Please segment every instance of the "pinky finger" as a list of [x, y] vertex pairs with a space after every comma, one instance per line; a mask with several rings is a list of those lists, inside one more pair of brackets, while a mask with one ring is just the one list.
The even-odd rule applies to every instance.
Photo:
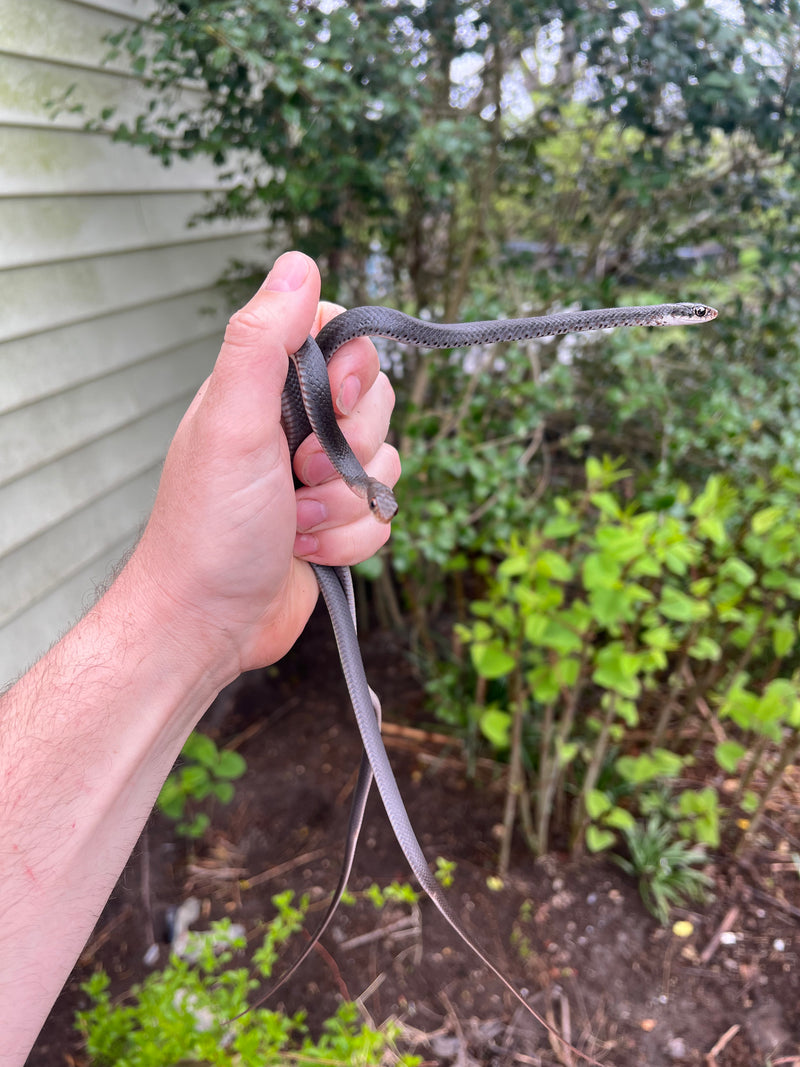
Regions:
[[312, 534], [298, 534], [295, 540], [294, 554], [306, 561], [329, 566], [351, 566], [370, 558], [388, 541], [391, 531], [390, 525], [377, 522], [371, 514], [368, 512], [354, 522], [318, 531]]

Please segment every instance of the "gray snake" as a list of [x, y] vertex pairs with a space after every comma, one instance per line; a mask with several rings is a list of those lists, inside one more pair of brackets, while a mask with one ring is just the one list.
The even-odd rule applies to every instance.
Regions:
[[[664, 304], [657, 305], [564, 312], [536, 317], [453, 324], [428, 323], [388, 308], [369, 306], [354, 308], [330, 320], [314, 339], [309, 337], [291, 360], [282, 403], [282, 416], [291, 456], [309, 433], [315, 432], [338, 473], [353, 490], [365, 499], [378, 520], [390, 521], [397, 509], [392, 491], [366, 474], [350, 449], [336, 422], [327, 372], [327, 362], [345, 342], [361, 336], [382, 337], [424, 348], [454, 348], [478, 344], [521, 340], [623, 326], [664, 326], [696, 324], [713, 320], [718, 312], [702, 304]], [[368, 685], [357, 639], [350, 573], [348, 568], [312, 565], [332, 622], [343, 671], [365, 750], [351, 809], [344, 863], [336, 890], [326, 914], [302, 954], [278, 982], [279, 986], [299, 967], [326, 928], [340, 900], [350, 872], [373, 774], [394, 833], [418, 882], [453, 929], [536, 1019], [549, 1030], [553, 1030], [527, 1003], [521, 994], [491, 961], [461, 925], [431, 871], [412, 828], [380, 735], [380, 706]], [[260, 1003], [275, 991], [277, 985], [259, 999]]]

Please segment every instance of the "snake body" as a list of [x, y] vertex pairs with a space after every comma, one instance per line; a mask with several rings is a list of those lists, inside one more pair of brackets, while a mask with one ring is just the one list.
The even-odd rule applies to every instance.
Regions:
[[389, 308], [366, 306], [350, 309], [328, 322], [315, 338], [309, 338], [293, 357], [284, 393], [283, 419], [291, 451], [311, 432], [315, 432], [336, 469], [351, 488], [366, 499], [372, 511], [380, 521], [390, 521], [398, 509], [392, 491], [365, 473], [349, 448], [335, 420], [325, 364], [345, 342], [361, 336], [381, 337], [427, 349], [457, 348], [480, 344], [525, 340], [593, 330], [635, 326], [669, 326], [695, 324], [713, 320], [718, 312], [702, 304], [681, 303], [561, 312], [542, 316], [446, 324], [430, 323]]
[[[327, 361], [346, 342], [360, 336], [382, 337], [425, 348], [453, 348], [478, 344], [520, 340], [623, 326], [666, 326], [694, 324], [713, 320], [718, 312], [702, 304], [663, 304], [635, 307], [566, 312], [543, 316], [445, 325], [427, 322], [388, 308], [369, 306], [354, 308], [334, 318], [292, 356], [282, 402], [283, 423], [292, 456], [308, 434], [314, 431], [337, 471], [354, 491], [365, 498], [378, 519], [389, 522], [397, 509], [391, 490], [366, 474], [348, 446], [336, 422], [327, 372]], [[373, 774], [393, 831], [418, 882], [452, 928], [535, 1018], [551, 1032], [552, 1028], [533, 1009], [463, 928], [430, 870], [412, 827], [383, 744], [380, 729], [380, 707], [368, 684], [358, 643], [349, 569], [313, 565], [313, 569], [330, 616], [345, 678], [365, 750], [351, 810], [345, 858], [336, 891], [320, 925], [301, 956], [279, 981], [278, 986], [300, 965], [327, 926], [341, 898], [349, 876]], [[276, 985], [259, 1002], [276, 990]]]

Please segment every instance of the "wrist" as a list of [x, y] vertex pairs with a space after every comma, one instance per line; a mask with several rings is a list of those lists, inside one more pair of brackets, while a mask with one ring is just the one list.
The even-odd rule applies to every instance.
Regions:
[[189, 590], [183, 589], [178, 581], [162, 580], [162, 569], [151, 558], [145, 546], [140, 544], [96, 607], [105, 625], [115, 630], [140, 649], [141, 656], [147, 659], [156, 677], [168, 678], [178, 691], [188, 692], [197, 691], [198, 696], [210, 703], [220, 690], [236, 678], [241, 671], [237, 649], [231, 635], [215, 623], [210, 612], [202, 612], [194, 605]]

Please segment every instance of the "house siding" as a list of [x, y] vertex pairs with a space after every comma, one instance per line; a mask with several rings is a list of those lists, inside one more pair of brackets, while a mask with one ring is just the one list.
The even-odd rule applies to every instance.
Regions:
[[46, 101], [59, 98], [74, 83], [89, 112], [112, 104], [122, 115], [135, 113], [144, 99], [141, 83], [118, 65], [104, 66], [104, 35], [145, 16], [152, 5], [144, 0], [0, 0], [0, 523], [0, 686], [22, 672], [89, 604], [115, 564], [133, 544], [151, 506], [166, 447], [194, 391], [212, 367], [228, 312], [215, 282], [232, 259], [268, 262], [264, 223], [217, 221], [186, 226], [220, 182], [206, 161], [181, 161], [167, 169], [143, 151], [83, 129], [83, 117], [65, 110], [54, 116]]

